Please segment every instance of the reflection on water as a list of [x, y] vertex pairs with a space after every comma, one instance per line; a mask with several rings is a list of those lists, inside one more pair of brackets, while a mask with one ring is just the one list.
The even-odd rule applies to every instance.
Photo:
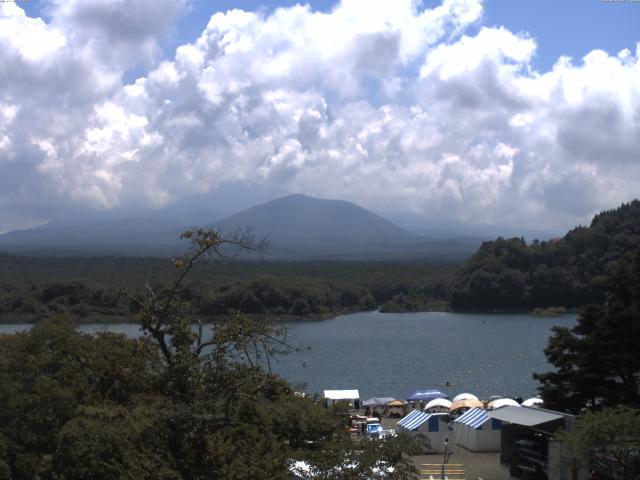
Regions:
[[[274, 370], [296, 385], [303, 385], [308, 393], [321, 392], [325, 389], [358, 388], [362, 398], [377, 396], [396, 396], [402, 398], [417, 388], [438, 388], [452, 396], [463, 391], [471, 392], [485, 398], [491, 395], [517, 395], [525, 397], [535, 394], [537, 385], [532, 378], [532, 372], [541, 372], [549, 369], [543, 350], [547, 344], [550, 328], [555, 325], [572, 326], [576, 321], [575, 314], [557, 318], [541, 318], [528, 315], [498, 314], [457, 314], [437, 312], [406, 314], [382, 314], [375, 311], [341, 316], [331, 320], [283, 323], [289, 330], [289, 341], [296, 346], [311, 348], [280, 358], [274, 365]], [[79, 328], [85, 332], [113, 331], [133, 337], [140, 335], [139, 325], [131, 324], [86, 324]], [[0, 333], [20, 331], [30, 327], [24, 324], [0, 325]]]

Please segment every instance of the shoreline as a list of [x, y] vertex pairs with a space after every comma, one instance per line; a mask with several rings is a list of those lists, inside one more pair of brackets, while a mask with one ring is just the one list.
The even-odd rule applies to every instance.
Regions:
[[[484, 315], [488, 314], [503, 315], [527, 315], [540, 318], [561, 318], [567, 315], [578, 315], [581, 309], [577, 308], [553, 307], [543, 308], [525, 309], [459, 310], [453, 310], [449, 308], [437, 308], [432, 308], [423, 309], [383, 310], [382, 305], [375, 309], [360, 310], [356, 309], [333, 312], [311, 314], [302, 316], [287, 314], [283, 315], [261, 314], [256, 313], [244, 314], [247, 318], [256, 320], [266, 318], [274, 323], [309, 322], [316, 322], [335, 319], [339, 316], [361, 313], [376, 312], [383, 314], [437, 313], [470, 314]], [[130, 317], [115, 315], [96, 314], [74, 319], [78, 325], [91, 324], [138, 324]], [[32, 325], [45, 318], [0, 318], [0, 325], [24, 324]], [[218, 323], [224, 321], [227, 315], [220, 314], [203, 318], [203, 324]]]

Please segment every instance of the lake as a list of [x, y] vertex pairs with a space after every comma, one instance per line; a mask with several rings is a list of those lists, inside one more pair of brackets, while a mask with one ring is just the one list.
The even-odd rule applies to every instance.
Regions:
[[[373, 311], [340, 316], [330, 320], [281, 322], [289, 329], [289, 341], [296, 346], [311, 348], [280, 358], [273, 366], [274, 370], [309, 393], [320, 392], [326, 389], [358, 388], [363, 399], [375, 396], [395, 396], [401, 398], [419, 388], [438, 388], [452, 396], [461, 392], [470, 392], [484, 398], [494, 395], [529, 397], [535, 395], [537, 384], [532, 377], [532, 372], [543, 372], [549, 369], [543, 350], [547, 344], [551, 327], [557, 325], [570, 327], [576, 323], [576, 314], [553, 318], [536, 317], [524, 314], [468, 314], [437, 312], [386, 314]], [[130, 324], [89, 324], [80, 326], [81, 331], [92, 332], [110, 330], [133, 336], [139, 335], [139, 326]], [[28, 325], [0, 325], [0, 333], [26, 329]]]

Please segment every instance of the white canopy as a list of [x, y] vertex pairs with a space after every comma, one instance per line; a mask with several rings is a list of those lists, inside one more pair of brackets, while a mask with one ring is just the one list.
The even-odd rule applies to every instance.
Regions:
[[542, 399], [538, 397], [532, 397], [522, 402], [522, 406], [530, 407], [534, 406], [541, 405], [544, 403]]
[[449, 400], [442, 398], [436, 398], [428, 402], [424, 408], [424, 410], [429, 410], [430, 408], [437, 407], [443, 407], [449, 409], [451, 406], [452, 402]]
[[470, 393], [460, 393], [462, 394], [457, 395], [453, 398], [453, 402], [456, 402], [462, 400], [478, 400], [478, 397]]
[[502, 398], [491, 401], [487, 406], [488, 409], [493, 409], [493, 410], [508, 406], [510, 406], [519, 407], [520, 405], [518, 402], [512, 399], [508, 398]]
[[352, 400], [359, 399], [359, 392], [356, 388], [355, 390], [324, 390], [324, 395], [325, 399], [337, 401], [335, 400]]
[[397, 400], [393, 397], [376, 397], [363, 401], [362, 404], [364, 406], [385, 406], [389, 404], [389, 403]]

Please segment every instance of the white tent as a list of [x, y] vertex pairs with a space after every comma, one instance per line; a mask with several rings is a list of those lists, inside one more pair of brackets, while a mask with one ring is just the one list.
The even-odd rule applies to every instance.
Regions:
[[478, 400], [478, 397], [470, 393], [462, 393], [455, 396], [452, 401], [455, 402], [463, 400]]
[[537, 397], [534, 397], [527, 399], [522, 402], [522, 406], [529, 407], [531, 407], [542, 406], [544, 402], [541, 398]]
[[350, 400], [359, 399], [359, 392], [356, 388], [351, 390], [324, 390], [324, 395], [325, 399], [338, 401], [341, 400]]
[[500, 435], [501, 421], [490, 418], [485, 410], [478, 408], [473, 408], [466, 412], [454, 421], [453, 433], [454, 443], [474, 452], [495, 452], [500, 451], [500, 445], [501, 439]]
[[519, 407], [520, 405], [518, 402], [512, 399], [508, 398], [499, 398], [501, 399], [496, 399], [492, 401], [487, 405], [487, 409], [492, 410], [498, 409], [501, 408], [508, 406], [512, 406]]
[[431, 413], [449, 413], [452, 402], [449, 400], [442, 398], [437, 398], [428, 402], [424, 408], [424, 411]]
[[444, 414], [431, 414], [417, 410], [413, 410], [406, 416], [397, 423], [396, 430], [403, 429], [410, 432], [419, 433], [426, 436], [429, 440], [430, 447], [428, 453], [444, 453], [445, 442], [452, 438], [452, 433], [447, 422], [448, 415]]
[[346, 401], [353, 404], [355, 408], [359, 408], [359, 391], [356, 389], [349, 390], [324, 390], [325, 406], [333, 405], [339, 401]]

